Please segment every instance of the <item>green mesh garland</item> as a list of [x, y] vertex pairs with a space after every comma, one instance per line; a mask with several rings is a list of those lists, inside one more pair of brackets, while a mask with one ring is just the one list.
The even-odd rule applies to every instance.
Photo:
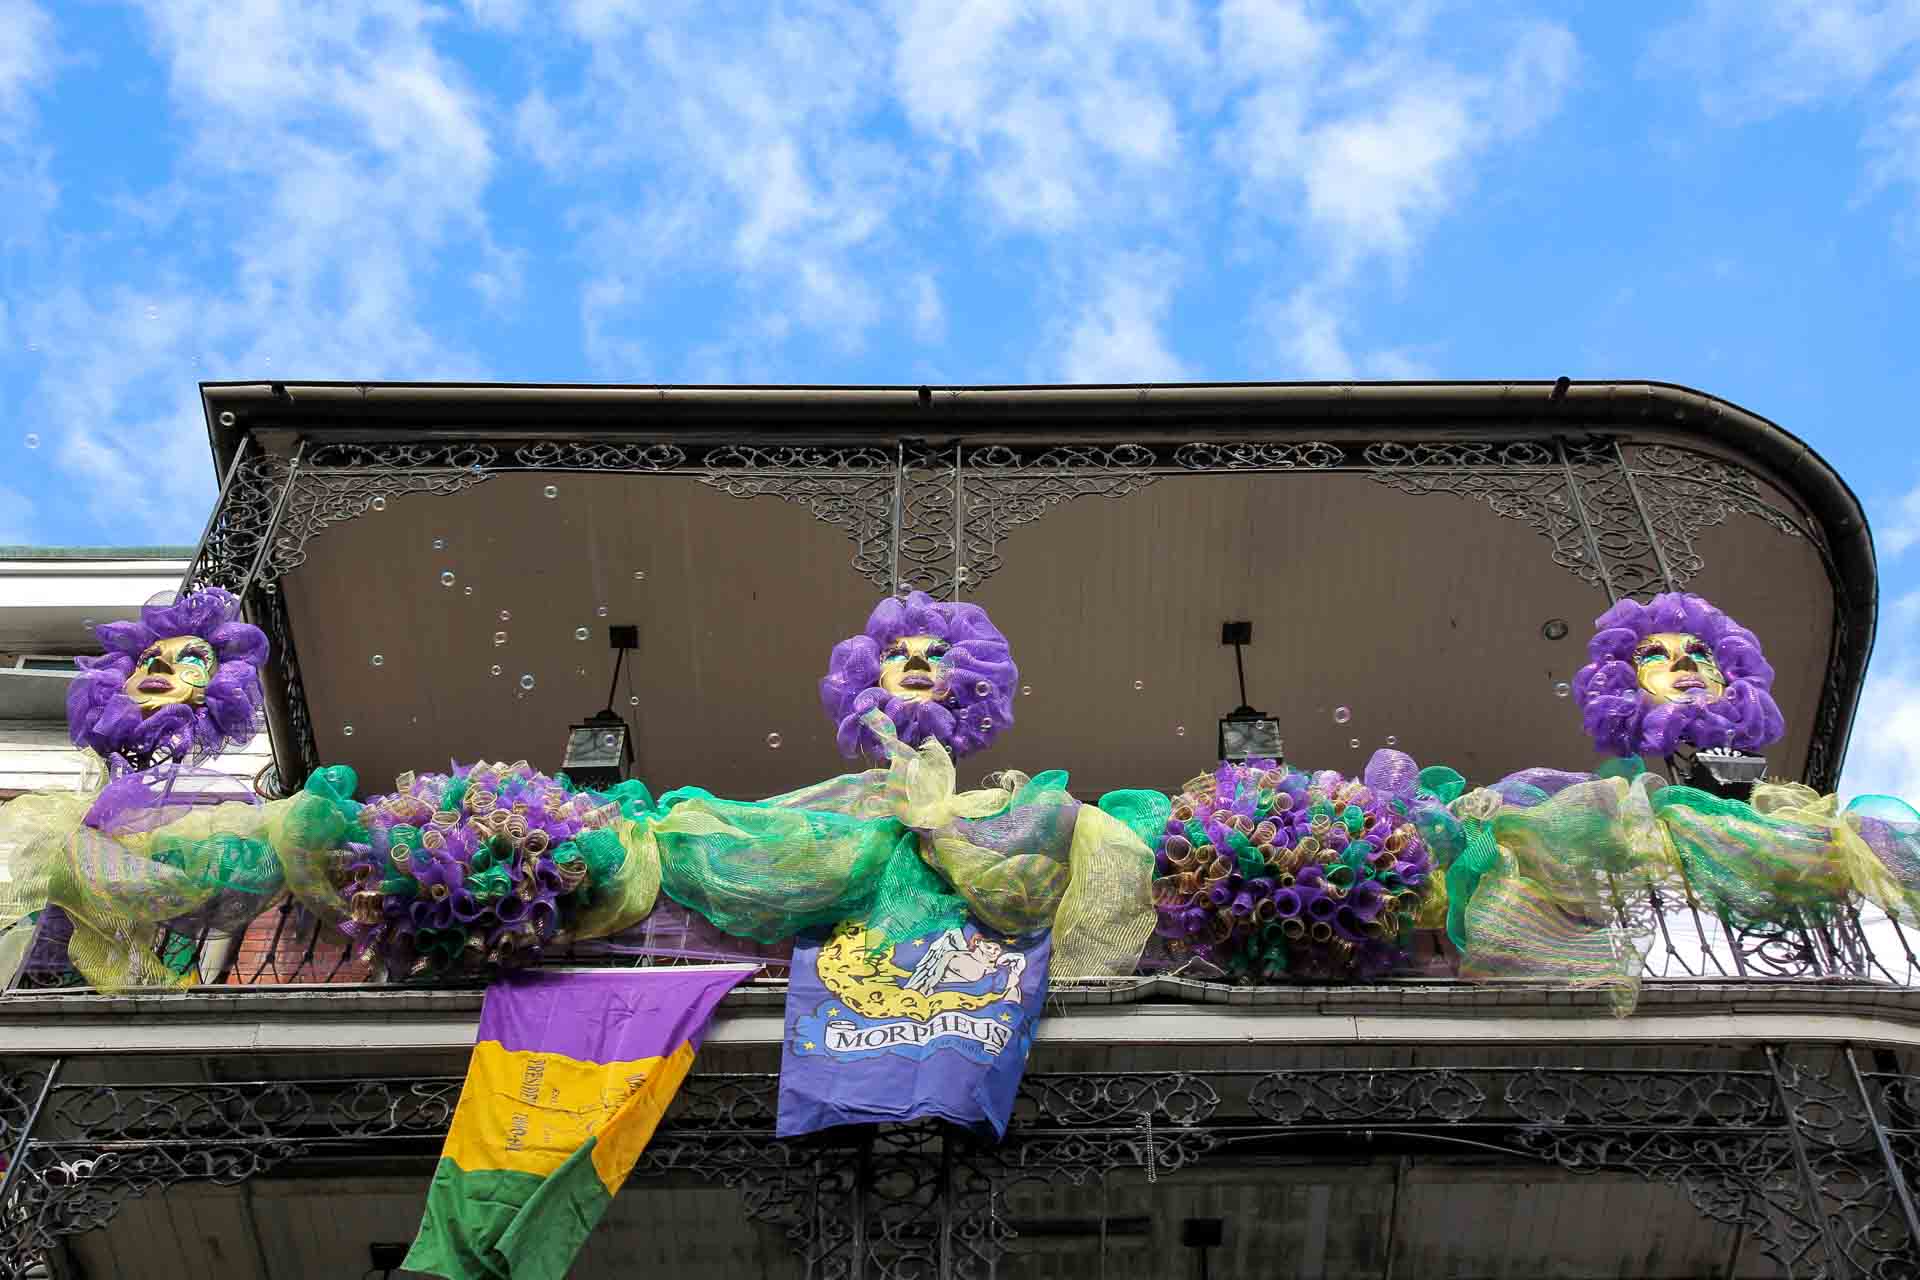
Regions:
[[967, 914], [965, 900], [949, 891], [944, 880], [920, 856], [916, 834], [904, 831], [895, 844], [866, 915], [867, 928], [889, 939], [898, 940], [921, 937], [963, 924]]

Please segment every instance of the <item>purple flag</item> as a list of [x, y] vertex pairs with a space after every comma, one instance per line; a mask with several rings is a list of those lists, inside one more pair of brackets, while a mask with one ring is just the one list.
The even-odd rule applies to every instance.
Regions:
[[824, 935], [805, 935], [795, 947], [788, 994], [779, 1099], [778, 1134], [784, 1138], [844, 1125], [939, 1118], [982, 1134], [1003, 1138], [1044, 1002], [1050, 953], [1050, 932], [1015, 939], [968, 924], [895, 942], [853, 920]]

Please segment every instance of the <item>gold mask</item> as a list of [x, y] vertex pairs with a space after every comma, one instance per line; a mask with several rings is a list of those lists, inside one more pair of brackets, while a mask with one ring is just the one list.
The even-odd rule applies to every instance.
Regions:
[[897, 698], [927, 702], [942, 701], [947, 693], [945, 666], [950, 647], [945, 640], [925, 635], [917, 635], [896, 640], [883, 651], [879, 685]]
[[1724, 694], [1726, 683], [1710, 646], [1700, 637], [1682, 633], [1656, 633], [1643, 639], [1635, 649], [1634, 660], [1638, 684], [1643, 690], [1662, 701], [1681, 702], [1696, 698], [1717, 699]]
[[185, 704], [198, 705], [204, 703], [205, 689], [217, 667], [217, 661], [210, 645], [199, 637], [178, 636], [157, 640], [141, 654], [131, 674], [123, 684], [123, 689], [146, 717], [164, 706]]

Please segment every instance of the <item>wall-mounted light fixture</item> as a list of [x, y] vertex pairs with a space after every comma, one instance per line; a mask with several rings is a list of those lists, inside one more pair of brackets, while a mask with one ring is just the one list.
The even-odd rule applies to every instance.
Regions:
[[613, 710], [613, 700], [626, 653], [638, 647], [638, 625], [616, 625], [609, 627], [609, 644], [618, 654], [605, 708], [570, 726], [561, 769], [577, 788], [601, 790], [614, 786], [628, 776], [634, 757], [630, 727], [622, 716]]
[[1219, 760], [1241, 762], [1252, 759], [1282, 759], [1284, 747], [1278, 721], [1248, 705], [1242, 647], [1252, 642], [1252, 624], [1250, 620], [1224, 622], [1222, 628], [1222, 644], [1234, 647], [1241, 701], [1239, 706], [1219, 720]]

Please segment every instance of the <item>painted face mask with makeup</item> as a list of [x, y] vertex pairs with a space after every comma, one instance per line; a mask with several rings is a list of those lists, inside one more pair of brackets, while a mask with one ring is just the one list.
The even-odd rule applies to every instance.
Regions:
[[1645, 604], [1623, 599], [1596, 620], [1596, 633], [1588, 646], [1591, 661], [1576, 674], [1573, 685], [1587, 731], [1601, 752], [1618, 756], [1665, 756], [1684, 746], [1756, 752], [1784, 736], [1784, 720], [1770, 692], [1774, 677], [1756, 636], [1702, 597], [1669, 592]]
[[194, 636], [174, 636], [157, 640], [137, 658], [132, 674], [123, 682], [123, 690], [145, 717], [169, 705], [204, 705], [207, 686], [220, 665], [211, 647], [206, 641]]
[[209, 588], [175, 600], [163, 599], [143, 607], [138, 621], [114, 622], [95, 628], [105, 655], [77, 659], [82, 674], [71, 685], [68, 698], [69, 731], [74, 744], [140, 769], [163, 760], [198, 762], [254, 738], [262, 696], [258, 671], [269, 655], [265, 632], [239, 620], [240, 601], [225, 590]]
[[883, 709], [905, 743], [916, 746], [932, 737], [957, 757], [985, 746], [1013, 720], [1012, 699], [1019, 679], [1005, 639], [979, 606], [960, 602], [937, 602], [921, 591], [882, 600], [871, 615], [864, 633], [841, 642], [832, 651], [829, 673], [820, 681], [821, 704], [835, 724], [837, 744], [844, 755], [884, 757], [884, 748], [860, 720], [867, 710]]
[[943, 639], [928, 634], [898, 638], [887, 647], [882, 656], [879, 685], [895, 697], [923, 702], [945, 701], [950, 694], [946, 679], [951, 646]]
[[1664, 632], [1647, 636], [1635, 649], [1634, 660], [1637, 682], [1642, 690], [1657, 699], [1667, 702], [1717, 700], [1725, 693], [1726, 684], [1710, 644], [1700, 637], [1684, 633]]

